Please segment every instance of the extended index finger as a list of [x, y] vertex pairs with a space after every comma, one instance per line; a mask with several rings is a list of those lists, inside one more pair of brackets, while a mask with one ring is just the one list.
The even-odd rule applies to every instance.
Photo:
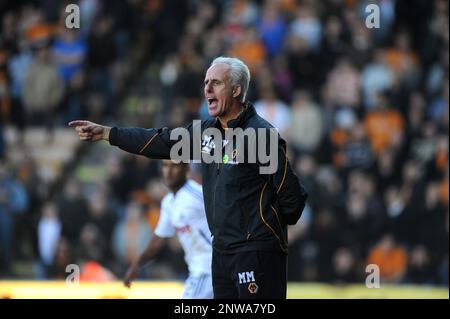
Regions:
[[67, 124], [71, 127], [73, 127], [89, 125], [90, 123], [89, 121], [79, 120], [75, 120], [70, 122]]

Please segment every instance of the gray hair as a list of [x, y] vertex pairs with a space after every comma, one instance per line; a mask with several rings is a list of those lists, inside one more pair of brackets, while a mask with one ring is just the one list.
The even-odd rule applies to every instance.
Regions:
[[239, 85], [241, 88], [241, 102], [244, 102], [248, 90], [250, 79], [250, 73], [249, 69], [245, 63], [238, 58], [226, 57], [221, 56], [214, 59], [211, 64], [210, 67], [214, 65], [222, 63], [228, 65], [230, 68], [230, 77], [232, 85]]

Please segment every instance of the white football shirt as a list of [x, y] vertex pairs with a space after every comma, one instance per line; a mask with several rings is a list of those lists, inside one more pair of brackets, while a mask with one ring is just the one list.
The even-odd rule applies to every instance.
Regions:
[[202, 186], [194, 181], [188, 180], [177, 192], [175, 195], [171, 192], [164, 197], [161, 204], [161, 211], [159, 220], [155, 230], [155, 234], [160, 237], [173, 237], [176, 233], [184, 250], [186, 262], [191, 275], [207, 274], [211, 274], [212, 244], [212, 239], [207, 223], [203, 199]]

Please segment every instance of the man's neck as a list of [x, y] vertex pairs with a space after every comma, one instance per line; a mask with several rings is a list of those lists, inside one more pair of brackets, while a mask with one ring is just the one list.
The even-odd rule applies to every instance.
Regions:
[[244, 109], [244, 104], [240, 102], [237, 102], [237, 103], [233, 105], [229, 113], [223, 116], [219, 116], [218, 118], [222, 128], [227, 128], [228, 126], [228, 121], [232, 120], [237, 118]]
[[179, 185], [172, 187], [169, 188], [170, 190], [173, 194], [173, 195], [177, 195], [176, 194], [187, 182], [187, 180], [184, 181], [184, 182]]

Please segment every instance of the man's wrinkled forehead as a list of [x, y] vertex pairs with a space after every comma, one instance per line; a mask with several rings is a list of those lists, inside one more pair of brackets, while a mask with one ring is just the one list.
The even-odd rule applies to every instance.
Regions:
[[205, 81], [208, 80], [216, 79], [220, 80], [224, 80], [228, 79], [229, 75], [230, 66], [224, 63], [219, 63], [212, 65], [207, 71], [205, 77]]

